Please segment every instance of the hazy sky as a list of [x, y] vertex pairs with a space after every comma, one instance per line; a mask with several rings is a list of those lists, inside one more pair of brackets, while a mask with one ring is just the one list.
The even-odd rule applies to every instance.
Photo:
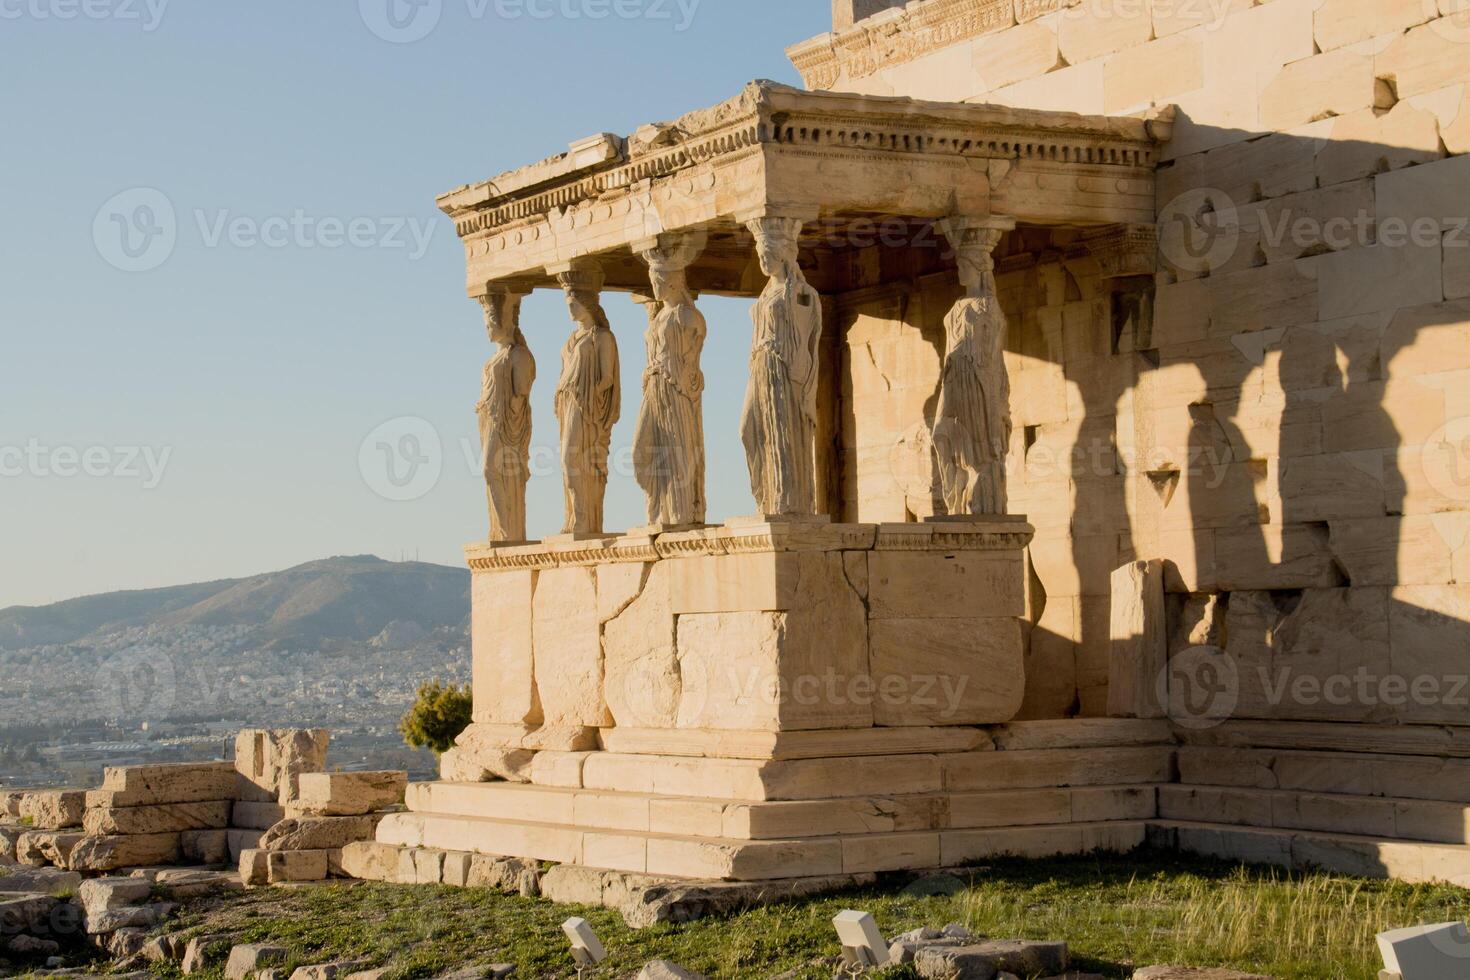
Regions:
[[[477, 307], [464, 296], [462, 250], [435, 194], [562, 151], [570, 141], [602, 131], [622, 132], [722, 100], [756, 76], [799, 83], [782, 50], [831, 26], [824, 0], [0, 0], [0, 457], [0, 606], [44, 603], [77, 595], [251, 574], [335, 554], [373, 553], [460, 564], [463, 545], [487, 529], [473, 418], [481, 365], [490, 352]], [[705, 354], [712, 517], [753, 511], [737, 434], [749, 335], [746, 303], [703, 299], [712, 332]], [[559, 530], [562, 509], [551, 398], [569, 320], [558, 295], [542, 292], [527, 302], [522, 322], [539, 365], [535, 442], [542, 465], [529, 493], [533, 537]], [[644, 312], [619, 293], [606, 304], [623, 351], [626, 393], [615, 449], [630, 444], [642, 368]], [[609, 489], [608, 526], [618, 529], [643, 522], [642, 496], [625, 465]], [[401, 488], [387, 478], [382, 444], [429, 461]]]

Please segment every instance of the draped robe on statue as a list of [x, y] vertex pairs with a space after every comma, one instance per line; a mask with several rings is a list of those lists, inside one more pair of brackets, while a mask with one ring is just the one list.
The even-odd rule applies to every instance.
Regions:
[[514, 342], [497, 351], [484, 367], [481, 399], [477, 407], [482, 453], [482, 465], [487, 487], [492, 541], [522, 541], [526, 539], [525, 489], [529, 478], [529, 456], [532, 422], [529, 400], [525, 395], [534, 379], [535, 363], [518, 330]]
[[797, 276], [783, 281], [772, 279], [752, 310], [754, 332], [749, 381], [742, 419], [742, 438], [750, 465], [752, 490], [761, 513], [773, 515], [817, 513], [815, 444], [817, 387], [816, 349], [821, 329], [820, 296]]
[[1005, 463], [1012, 428], [1009, 410], [1009, 385], [1003, 359], [1005, 320], [994, 300], [969, 297], [960, 300], [945, 319], [949, 348], [945, 357], [933, 438], [947, 513], [957, 516], [1005, 513], [1007, 501]]
[[648, 496], [648, 515], [651, 523], [673, 525], [704, 523], [706, 512], [705, 485], [705, 454], [702, 423], [702, 395], [705, 380], [700, 369], [700, 357], [707, 330], [705, 319], [691, 303], [664, 307], [653, 317], [646, 335], [648, 363], [643, 380], [643, 399], [633, 441], [635, 471], [638, 482]]
[[620, 415], [619, 367], [616, 343], [610, 330], [579, 327], [571, 336], [562, 353], [562, 371], [557, 390], [555, 408], [561, 427], [561, 449], [567, 510], [566, 533], [590, 533], [602, 530], [604, 489], [607, 481], [611, 431]]

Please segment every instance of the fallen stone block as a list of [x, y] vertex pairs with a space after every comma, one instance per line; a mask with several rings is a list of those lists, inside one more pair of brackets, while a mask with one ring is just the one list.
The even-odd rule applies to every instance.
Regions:
[[31, 831], [20, 835], [16, 841], [16, 859], [19, 863], [33, 867], [42, 867], [50, 865], [60, 868], [70, 867], [71, 857], [75, 849], [87, 836], [83, 833], [71, 831]]
[[1134, 973], [1134, 980], [1274, 980], [1268, 976], [1217, 968], [1203, 968], [1172, 966], [1158, 966], [1141, 969]]
[[177, 907], [171, 903], [157, 903], [155, 904], [88, 911], [85, 920], [85, 930], [90, 935], [108, 934], [123, 929], [133, 928], [145, 930], [152, 929], [170, 917]]
[[0, 877], [0, 893], [29, 893], [56, 896], [72, 895], [78, 893], [83, 878], [78, 872], [47, 868], [16, 868], [8, 868]]
[[229, 826], [233, 805], [233, 801], [209, 801], [120, 808], [87, 808], [83, 820], [84, 830], [92, 836], [137, 835], [170, 833], [204, 829], [224, 829]]
[[287, 803], [295, 800], [300, 776], [305, 773], [319, 772], [325, 768], [330, 733], [322, 729], [283, 729], [279, 730], [243, 730], [236, 737], [235, 767], [238, 775], [236, 797], [240, 800], [271, 803]]
[[58, 830], [81, 825], [86, 806], [84, 790], [47, 790], [27, 792], [22, 799], [20, 816], [31, 821], [32, 827], [37, 830]]
[[60, 904], [60, 899], [46, 894], [0, 894], [0, 935], [15, 935], [21, 933], [48, 933], [54, 914]]
[[238, 866], [239, 870], [239, 876], [244, 886], [249, 887], [257, 887], [269, 884], [268, 871], [268, 852], [257, 849], [247, 849], [241, 853]]
[[152, 806], [176, 803], [204, 802], [233, 799], [236, 791], [236, 776], [233, 764], [226, 761], [168, 764], [105, 768], [101, 788], [88, 794], [86, 806], [98, 808]]
[[6, 951], [14, 955], [35, 958], [53, 956], [60, 952], [60, 946], [56, 941], [38, 938], [30, 935], [22, 934], [11, 937], [5, 947]]
[[263, 830], [247, 829], [231, 829], [225, 832], [229, 851], [229, 859], [231, 863], [237, 863], [244, 851], [259, 848], [259, 843], [264, 834]]
[[150, 938], [139, 952], [145, 961], [152, 963], [175, 963], [181, 961], [185, 954], [188, 944], [182, 934], [171, 934]]
[[184, 831], [180, 836], [180, 846], [184, 860], [198, 865], [219, 865], [231, 863], [229, 840], [229, 831], [222, 829]]
[[200, 869], [164, 869], [152, 877], [154, 884], [172, 898], [187, 898], [230, 891], [239, 891], [242, 886], [237, 872]]
[[407, 785], [407, 773], [400, 771], [329, 773], [317, 772], [303, 774], [299, 780], [299, 793], [294, 805], [312, 814], [332, 816], [364, 815], [403, 803]]
[[1067, 944], [1059, 942], [992, 941], [962, 946], [923, 946], [916, 953], [913, 964], [920, 976], [937, 980], [989, 980], [1002, 972], [1022, 976], [1052, 976], [1064, 972], [1069, 962]]
[[231, 825], [236, 828], [262, 830], [267, 830], [287, 818], [286, 807], [278, 803], [269, 803], [246, 801], [239, 801], [234, 804]]
[[0, 863], [10, 863], [15, 861], [15, 843], [22, 834], [28, 832], [24, 826], [0, 826]]
[[540, 867], [537, 862], [519, 858], [510, 858], [479, 854], [471, 854], [465, 887], [494, 889], [511, 894], [519, 894], [526, 897], [535, 897], [541, 895], [540, 882], [541, 876]]
[[134, 877], [106, 877], [83, 881], [77, 892], [77, 897], [88, 916], [98, 913], [146, 903], [153, 893], [154, 883], [146, 878]]
[[290, 980], [336, 980], [344, 978], [352, 973], [363, 970], [371, 964], [360, 961], [339, 961], [312, 966], [299, 968], [291, 974]]
[[246, 944], [233, 947], [229, 954], [224, 973], [226, 980], [246, 980], [261, 970], [284, 965], [290, 955], [289, 950], [284, 947], [265, 944]]
[[266, 851], [266, 875], [269, 884], [320, 881], [328, 878], [329, 866], [328, 852], [324, 850], [314, 851]]
[[706, 980], [703, 975], [693, 972], [669, 961], [660, 959], [649, 962], [638, 975], [638, 980]]
[[178, 864], [182, 857], [181, 835], [177, 833], [120, 836], [88, 837], [81, 841], [72, 852], [69, 865], [73, 870], [104, 872], [113, 871], [120, 868]]
[[227, 959], [229, 952], [234, 946], [230, 936], [219, 934], [207, 934], [194, 937], [188, 941], [180, 965], [181, 972], [186, 975], [207, 970], [219, 965]]
[[540, 876], [540, 894], [556, 903], [597, 905], [618, 910], [631, 928], [646, 928], [660, 922], [680, 923], [785, 901], [789, 901], [874, 883], [877, 876], [869, 874], [787, 879], [752, 882], [687, 881], [589, 868], [576, 865], [557, 865]]
[[282, 851], [340, 849], [354, 843], [373, 840], [381, 816], [376, 814], [354, 816], [324, 816], [282, 820], [264, 833], [259, 845], [261, 849]]
[[397, 882], [400, 868], [401, 854], [406, 850], [394, 846], [371, 841], [350, 843], [342, 848], [341, 865], [344, 875], [368, 881]]
[[23, 816], [22, 805], [25, 793], [20, 791], [0, 792], [0, 819], [18, 819]]
[[102, 937], [102, 947], [114, 960], [126, 962], [135, 958], [141, 959], [141, 953], [148, 940], [148, 929], [141, 927], [124, 927], [113, 931]]

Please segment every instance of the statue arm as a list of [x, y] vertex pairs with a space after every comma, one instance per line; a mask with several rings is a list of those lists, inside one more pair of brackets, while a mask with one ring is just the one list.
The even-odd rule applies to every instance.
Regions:
[[516, 352], [512, 365], [513, 388], [516, 395], [525, 398], [530, 396], [536, 376], [536, 368], [534, 359], [528, 350], [522, 348]]

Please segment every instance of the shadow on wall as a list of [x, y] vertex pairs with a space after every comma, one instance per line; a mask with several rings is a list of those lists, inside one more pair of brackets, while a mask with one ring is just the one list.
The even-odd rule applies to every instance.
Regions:
[[1470, 422], [1470, 157], [1445, 158], [1433, 116], [1401, 104], [1392, 111], [1421, 116], [1421, 141], [1407, 146], [1220, 132], [1222, 148], [1176, 160], [1159, 171], [1160, 262], [1155, 295], [1138, 306], [1084, 254], [1037, 255], [1037, 265], [1001, 280], [1010, 319], [1015, 427], [1012, 509], [1031, 514], [1039, 529], [1033, 559], [1028, 717], [1095, 715], [1106, 711], [1110, 572], [1133, 558], [1163, 558], [1167, 566], [1170, 654], [1197, 686], [1231, 689], [1228, 717], [1462, 724], [1470, 714], [1470, 584]]

